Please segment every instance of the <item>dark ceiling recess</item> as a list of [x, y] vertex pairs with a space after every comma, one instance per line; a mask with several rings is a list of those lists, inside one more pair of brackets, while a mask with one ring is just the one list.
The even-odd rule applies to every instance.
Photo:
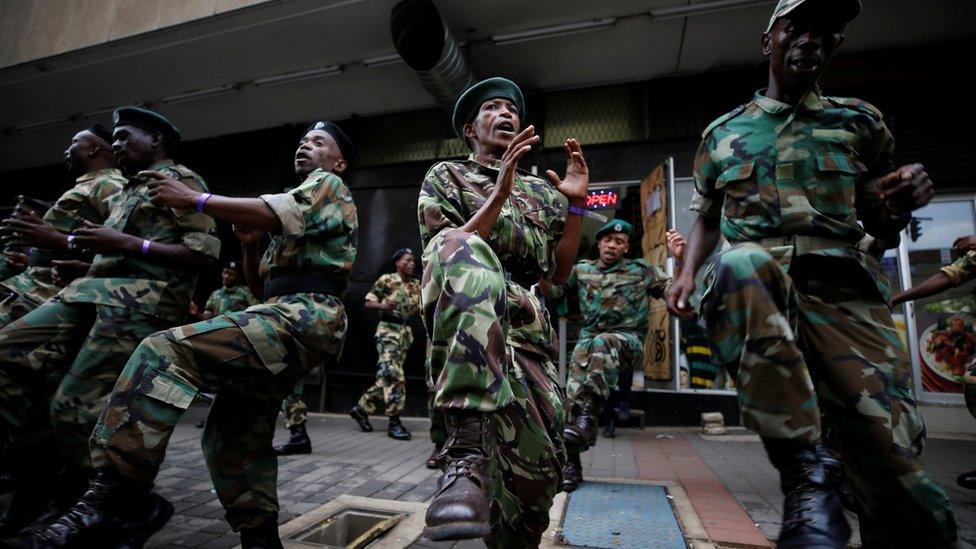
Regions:
[[415, 72], [424, 87], [443, 109], [450, 111], [456, 99], [464, 90], [475, 82], [475, 76], [468, 64], [460, 47], [445, 24], [436, 7], [430, 0], [403, 0], [393, 7], [391, 13], [391, 31], [396, 50], [407, 65]]

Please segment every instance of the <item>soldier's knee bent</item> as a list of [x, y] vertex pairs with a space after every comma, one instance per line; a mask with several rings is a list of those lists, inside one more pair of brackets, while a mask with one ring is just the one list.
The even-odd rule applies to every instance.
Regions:
[[758, 244], [747, 243], [735, 246], [719, 254], [716, 258], [716, 283], [725, 280], [741, 280], [759, 277], [766, 277], [782, 270], [777, 262], [767, 250]]

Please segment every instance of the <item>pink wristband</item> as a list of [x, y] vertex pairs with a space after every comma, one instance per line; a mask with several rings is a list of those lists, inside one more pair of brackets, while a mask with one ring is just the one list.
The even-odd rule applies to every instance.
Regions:
[[146, 239], [144, 239], [141, 246], [141, 254], [145, 256], [146, 254], [147, 256], [149, 251], [150, 245], [150, 240]]
[[202, 213], [204, 212], [204, 208], [206, 201], [213, 195], [210, 193], [203, 193], [197, 197], [196, 202], [196, 211]]

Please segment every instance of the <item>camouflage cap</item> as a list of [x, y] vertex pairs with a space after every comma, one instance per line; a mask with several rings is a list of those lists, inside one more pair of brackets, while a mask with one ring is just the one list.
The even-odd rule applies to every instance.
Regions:
[[601, 239], [604, 235], [611, 233], [625, 233], [628, 237], [632, 235], [633, 229], [632, 225], [627, 221], [616, 219], [612, 219], [596, 232], [595, 238], [597, 240]]
[[846, 23], [854, 19], [860, 12], [861, 8], [861, 4], [860, 0], [779, 0], [774, 10], [767, 26], [766, 32], [770, 31], [776, 20], [788, 14], [802, 5], [814, 2], [820, 4], [820, 8], [834, 12], [839, 19]]

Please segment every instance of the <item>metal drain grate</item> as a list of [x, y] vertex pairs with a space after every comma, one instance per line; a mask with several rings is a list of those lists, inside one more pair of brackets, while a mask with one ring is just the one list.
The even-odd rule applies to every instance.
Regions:
[[329, 517], [305, 528], [287, 537], [287, 539], [309, 545], [330, 548], [347, 548], [354, 549], [365, 547], [394, 527], [403, 519], [405, 515], [392, 512], [362, 509], [344, 509]]
[[562, 534], [566, 543], [575, 546], [608, 549], [640, 548], [654, 547], [658, 549], [688, 548], [666, 491], [663, 486], [635, 484], [592, 482], [585, 482], [571, 494], [562, 526]]

